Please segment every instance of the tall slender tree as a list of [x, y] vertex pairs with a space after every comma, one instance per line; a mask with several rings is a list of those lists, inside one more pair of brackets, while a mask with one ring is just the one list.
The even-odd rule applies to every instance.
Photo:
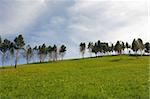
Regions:
[[131, 48], [131, 47], [127, 41], [125, 46], [127, 49], [129, 55], [129, 48]]
[[36, 46], [32, 49], [33, 51], [33, 56], [32, 59], [33, 57], [33, 62], [37, 62], [38, 49], [38, 47]]
[[52, 58], [53, 51], [53, 47], [52, 46], [48, 46], [47, 51], [48, 51], [49, 61], [51, 61], [53, 57]]
[[27, 45], [26, 49], [25, 50], [25, 55], [27, 63], [28, 64], [31, 59], [33, 55], [33, 51], [30, 45]]
[[82, 58], [84, 58], [84, 56], [86, 48], [86, 44], [81, 42], [80, 45], [80, 51], [82, 55]]
[[139, 38], [137, 40], [138, 44], [138, 48], [140, 51], [142, 56], [142, 51], [144, 50], [144, 46], [143, 42], [141, 38]]
[[100, 40], [98, 40], [97, 43], [97, 49], [99, 54], [102, 53], [102, 44]]
[[[15, 55], [14, 54], [15, 53], [14, 50], [15, 50], [15, 46], [13, 42], [11, 42], [9, 51], [10, 51], [10, 58], [11, 60], [14, 60], [14, 57]], [[11, 63], [11, 66], [13, 63]], [[13, 62], [13, 61], [12, 62]]]
[[105, 55], [106, 51], [107, 53], [109, 49], [108, 43], [102, 42], [104, 43], [101, 43], [102, 54], [103, 52]]
[[126, 47], [124, 42], [120, 42], [123, 44], [121, 44], [122, 46], [122, 50], [124, 54], [124, 50]]
[[132, 43], [132, 49], [136, 54], [137, 56], [137, 52], [138, 50], [139, 49], [137, 40], [134, 39]]
[[11, 42], [7, 39], [6, 39], [1, 43], [0, 50], [2, 54], [2, 64], [4, 67], [4, 63], [6, 58], [6, 52], [9, 50]]
[[16, 52], [15, 66], [16, 69], [19, 57], [19, 53], [22, 48], [23, 50], [23, 48], [25, 45], [24, 39], [22, 35], [17, 36], [14, 40], [14, 41]]
[[110, 48], [111, 50], [112, 53], [114, 50], [114, 45], [112, 43]]
[[38, 49], [38, 55], [40, 63], [42, 62], [42, 53], [41, 46], [39, 46]]
[[47, 55], [47, 48], [45, 44], [41, 45], [43, 46], [39, 46], [39, 52], [38, 55], [39, 53], [40, 62], [44, 62]]
[[98, 44], [96, 42], [93, 47], [92, 51], [95, 55], [97, 58], [98, 50]]
[[150, 53], [150, 43], [148, 42], [146, 42], [145, 45], [145, 51], [146, 53]]
[[89, 42], [87, 50], [88, 48], [90, 55], [90, 57], [92, 57], [92, 52], [93, 46], [94, 46], [92, 42]]
[[59, 48], [59, 53], [61, 57], [62, 61], [63, 59], [63, 58], [67, 50], [66, 51], [66, 46], [65, 45], [61, 45], [60, 50]]
[[53, 61], [57, 61], [57, 59], [58, 55], [56, 54], [58, 54], [57, 51], [57, 46], [55, 44], [53, 47], [53, 56], [52, 54], [53, 58]]
[[119, 55], [123, 54], [122, 53], [122, 46], [120, 41], [117, 41], [117, 42], [114, 49], [117, 53], [118, 52]]

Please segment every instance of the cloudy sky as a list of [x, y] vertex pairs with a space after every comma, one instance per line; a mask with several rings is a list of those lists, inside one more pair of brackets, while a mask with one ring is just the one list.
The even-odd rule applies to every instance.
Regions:
[[105, 41], [114, 43], [118, 40], [127, 41], [131, 43], [134, 38], [142, 38], [145, 42], [149, 40], [150, 35], [148, 32], [148, 9], [149, 5], [148, 4], [148, 0], [0, 0], [0, 34], [3, 38], [7, 38], [12, 39], [19, 34], [23, 34], [26, 40], [26, 43], [30, 43], [32, 45], [38, 45], [44, 43], [51, 45], [55, 44], [59, 45], [63, 44], [67, 45], [69, 51], [65, 57], [78, 57], [79, 55], [78, 46], [80, 42], [87, 42], [91, 41], [94, 42], [98, 40]]

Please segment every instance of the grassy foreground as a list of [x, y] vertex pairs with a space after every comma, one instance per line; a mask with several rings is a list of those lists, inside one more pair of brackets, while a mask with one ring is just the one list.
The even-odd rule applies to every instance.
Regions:
[[149, 61], [148, 63], [149, 58], [148, 56], [138, 57], [139, 58], [134, 57], [124, 56], [105, 56], [107, 57], [93, 58], [89, 59], [73, 60], [60, 61], [51, 63], [35, 64], [24, 65], [20, 65], [17, 69], [13, 68], [0, 69], [0, 99], [5, 99], [9, 98], [10, 99], [14, 98], [33, 99], [48, 99], [46, 98], [53, 99], [148, 99], [149, 97]]

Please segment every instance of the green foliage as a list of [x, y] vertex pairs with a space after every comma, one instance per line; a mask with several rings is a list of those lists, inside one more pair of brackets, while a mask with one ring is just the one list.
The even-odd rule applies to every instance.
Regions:
[[53, 56], [53, 61], [56, 61], [58, 56], [57, 55], [57, 46], [55, 44], [52, 49], [53, 49], [53, 54], [52, 58]]
[[132, 50], [136, 52], [138, 51], [138, 42], [134, 39], [132, 43]]
[[92, 52], [95, 53], [96, 57], [97, 56], [99, 49], [99, 47], [97, 43], [95, 43], [93, 47]]
[[117, 41], [117, 42], [114, 49], [116, 51], [120, 54], [122, 53], [122, 50], [123, 48], [120, 41]]
[[132, 50], [136, 52], [139, 50], [141, 51], [141, 56], [142, 54], [143, 49], [144, 51], [144, 45], [142, 39], [138, 38], [137, 40], [134, 39], [132, 43]]
[[16, 68], [19, 57], [19, 51], [21, 48], [22, 50], [25, 45], [24, 39], [22, 35], [18, 35], [20, 36], [17, 36], [14, 40], [15, 49], [17, 50], [16, 53], [15, 65], [15, 69]]
[[108, 43], [101, 43], [100, 47], [101, 45], [100, 49], [101, 48], [99, 52], [107, 53], [105, 52], [109, 51], [109, 48]]
[[25, 52], [26, 56], [25, 54], [27, 63], [28, 64], [31, 59], [33, 55], [33, 51], [30, 45], [27, 45], [26, 50], [25, 48]]
[[20, 49], [24, 47], [25, 45], [24, 39], [22, 35], [20, 35], [14, 39], [16, 49]]
[[6, 60], [6, 53], [10, 48], [10, 44], [12, 43], [8, 40], [6, 39], [2, 42], [1, 42], [0, 46], [0, 50], [2, 54], [2, 65], [4, 65], [4, 63]]
[[6, 53], [6, 51], [10, 49], [10, 44], [12, 43], [8, 40], [6, 39], [1, 43], [0, 50], [2, 53]]
[[141, 56], [140, 58], [124, 56], [107, 56], [105, 57], [97, 58], [93, 58], [77, 60], [71, 60], [54, 62], [50, 63], [34, 64], [23, 65], [19, 65], [17, 69], [11, 68], [0, 69], [0, 98], [3, 99], [41, 99], [98, 99], [149, 99], [149, 66], [148, 57]]
[[150, 43], [148, 42], [146, 42], [144, 46], [145, 46], [145, 52], [150, 53]]
[[127, 41], [125, 46], [127, 49], [131, 47], [130, 46]]
[[138, 41], [138, 46], [139, 50], [143, 50], [144, 49], [144, 45], [142, 39], [138, 38], [137, 43]]
[[81, 42], [80, 45], [80, 51], [82, 54], [83, 59], [84, 57], [84, 56], [86, 48], [86, 44]]
[[52, 57], [53, 47], [52, 46], [48, 46], [47, 50], [49, 55], [49, 61], [51, 61]]
[[43, 46], [39, 46], [38, 50], [38, 54], [39, 56], [40, 62], [44, 62], [45, 59], [47, 55], [47, 48], [45, 44], [41, 45]]
[[90, 57], [92, 57], [92, 50], [94, 46], [92, 42], [89, 42], [87, 50], [88, 48], [90, 55]]
[[65, 54], [65, 53], [67, 50], [66, 51], [66, 46], [64, 45], [63, 44], [60, 48], [59, 53], [63, 61], [63, 58]]
[[64, 45], [63, 44], [60, 48], [59, 52], [62, 53], [66, 52], [66, 46]]

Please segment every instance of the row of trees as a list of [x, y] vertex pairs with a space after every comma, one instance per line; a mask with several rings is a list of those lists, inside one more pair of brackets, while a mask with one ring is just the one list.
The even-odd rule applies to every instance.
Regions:
[[56, 61], [59, 56], [60, 56], [62, 60], [66, 52], [66, 47], [65, 45], [61, 45], [61, 46], [59, 49], [56, 45], [50, 46], [47, 47], [45, 44], [39, 46], [35, 46], [33, 49], [30, 45], [25, 46], [25, 42], [23, 37], [24, 36], [20, 35], [18, 36], [13, 40], [15, 41], [11, 41], [7, 39], [2, 40], [1, 35], [0, 38], [0, 55], [2, 56], [1, 60], [2, 58], [2, 67], [6, 61], [7, 58], [8, 60], [8, 58], [12, 60], [15, 60], [15, 68], [16, 68], [18, 61], [21, 55], [22, 56], [25, 58], [26, 58], [27, 64], [31, 61], [32, 58], [34, 61], [34, 58], [38, 57], [38, 61], [35, 62], [45, 62], [46, 58], [50, 57], [49, 58], [48, 61]]
[[[44, 44], [37, 46], [33, 47], [33, 48], [29, 45], [26, 46], [25, 43], [24, 39], [22, 35], [18, 35], [13, 41], [11, 41], [7, 39], [2, 40], [1, 35], [0, 38], [0, 54], [2, 57], [2, 64], [3, 66], [6, 61], [6, 59], [14, 60], [16, 62], [12, 62], [15, 64], [15, 68], [16, 68], [18, 61], [22, 55], [26, 60], [27, 64], [32, 60], [34, 62], [44, 62], [48, 60], [49, 61], [55, 61], [60, 57], [63, 61], [63, 58], [66, 52], [66, 47], [65, 45], [61, 45], [61, 47], [59, 48], [55, 45], [51, 46], [47, 46]], [[147, 52], [145, 53], [150, 53], [150, 44], [149, 42], [143, 43], [142, 39], [138, 38], [137, 41], [135, 38], [133, 41], [131, 45], [127, 42], [125, 43], [121, 41], [117, 41], [116, 44], [110, 44], [106, 42], [101, 42], [100, 40], [94, 43], [93, 42], [89, 42], [87, 46], [86, 43], [82, 42], [80, 44], [80, 51], [82, 55], [83, 59], [84, 57], [84, 55], [87, 48], [90, 54], [90, 57], [92, 57], [92, 53], [94, 53], [96, 57], [97, 56], [101, 54], [110, 53], [115, 51], [116, 52], [120, 55], [123, 53], [125, 48], [128, 50], [128, 49], [132, 49], [135, 53], [136, 55], [138, 51], [140, 51], [142, 56], [142, 51]], [[129, 53], [130, 55], [130, 50]]]
[[[147, 42], [144, 44], [142, 40], [143, 39], [138, 38], [137, 41], [135, 38], [133, 41], [131, 45], [127, 42], [125, 43], [121, 41], [117, 41], [115, 45], [113, 44], [109, 45], [109, 43], [105, 42], [101, 42], [100, 40], [94, 43], [93, 42], [89, 42], [86, 48], [86, 43], [82, 42], [80, 43], [79, 48], [80, 46], [80, 51], [82, 55], [83, 59], [84, 57], [84, 56], [86, 49], [87, 48], [90, 54], [90, 57], [92, 57], [92, 53], [96, 54], [94, 55], [97, 56], [102, 53], [106, 54], [104, 53], [114, 52], [114, 51], [118, 53], [120, 55], [123, 53], [125, 48], [127, 48], [127, 50], [130, 49], [132, 49], [135, 53], [137, 56], [137, 52], [140, 51], [142, 56], [142, 51], [147, 52], [145, 53], [150, 53], [150, 43], [148, 42]], [[129, 53], [130, 55], [130, 50]]]

